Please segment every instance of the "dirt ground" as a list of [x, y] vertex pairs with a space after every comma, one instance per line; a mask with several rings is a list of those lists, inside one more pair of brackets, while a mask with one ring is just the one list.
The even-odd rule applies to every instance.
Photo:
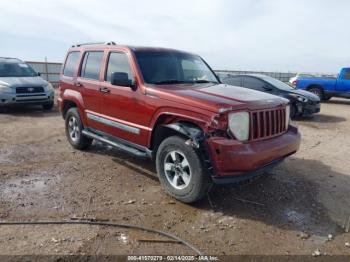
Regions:
[[[267, 176], [248, 184], [217, 187], [207, 198], [193, 205], [188, 205], [175, 201], [164, 193], [158, 181], [153, 164], [146, 160], [138, 159], [96, 142], [87, 152], [74, 151], [65, 139], [64, 123], [57, 110], [50, 112], [42, 112], [41, 108], [21, 109], [0, 109], [0, 221], [61, 220], [75, 218], [87, 218], [147, 226], [176, 234], [208, 254], [222, 255], [227, 254], [288, 254], [311, 255], [317, 250], [322, 254], [350, 254], [350, 249], [345, 243], [350, 241], [350, 234], [345, 232], [350, 214], [350, 100], [333, 99], [322, 105], [321, 113], [312, 118], [295, 121], [302, 134], [302, 143], [300, 151], [288, 159]], [[58, 225], [54, 226], [0, 226], [0, 254], [56, 254], [89, 254], [93, 255], [128, 254], [194, 254], [191, 250], [179, 243], [153, 243], [146, 240], [167, 239], [157, 235], [134, 230], [83, 225]]]

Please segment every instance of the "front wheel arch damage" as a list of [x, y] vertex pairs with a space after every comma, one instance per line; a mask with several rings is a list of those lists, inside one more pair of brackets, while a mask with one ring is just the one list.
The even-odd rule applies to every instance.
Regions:
[[212, 176], [212, 164], [209, 153], [208, 148], [205, 142], [207, 137], [203, 130], [197, 125], [189, 122], [177, 122], [172, 124], [161, 125], [157, 126], [152, 136], [151, 151], [152, 149], [152, 158], [155, 159], [159, 145], [167, 138], [171, 136], [178, 136], [183, 138], [186, 140], [186, 144], [199, 151], [202, 162], [205, 168], [210, 171], [209, 172]]

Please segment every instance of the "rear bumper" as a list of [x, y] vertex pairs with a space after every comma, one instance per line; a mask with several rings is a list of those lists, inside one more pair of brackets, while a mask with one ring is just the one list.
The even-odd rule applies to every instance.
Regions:
[[238, 180], [239, 181], [251, 178], [270, 169], [282, 161], [286, 157], [295, 153], [299, 149], [300, 143], [300, 135], [296, 127], [290, 126], [287, 132], [277, 137], [261, 141], [243, 143], [236, 140], [224, 138], [212, 138], [208, 140], [209, 153], [212, 161], [213, 169], [213, 181], [220, 183], [221, 179], [226, 178], [226, 180], [231, 181]]

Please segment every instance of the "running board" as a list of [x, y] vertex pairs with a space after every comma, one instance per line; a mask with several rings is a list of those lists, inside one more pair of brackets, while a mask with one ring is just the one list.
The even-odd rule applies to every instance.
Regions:
[[127, 152], [131, 154], [135, 155], [139, 157], [149, 157], [149, 153], [148, 155], [147, 153], [127, 145], [121, 143], [115, 142], [117, 141], [112, 141], [104, 137], [94, 133], [87, 130], [83, 130], [82, 133], [85, 136], [94, 139], [112, 146]]

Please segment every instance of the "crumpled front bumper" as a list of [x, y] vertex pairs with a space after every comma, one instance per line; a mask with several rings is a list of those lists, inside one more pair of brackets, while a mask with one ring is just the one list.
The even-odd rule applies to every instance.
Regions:
[[209, 148], [209, 153], [213, 167], [213, 181], [219, 183], [226, 182], [233, 182], [248, 179], [269, 170], [274, 166], [279, 163], [285, 158], [295, 153], [299, 148], [301, 138], [297, 128], [293, 126], [290, 126], [287, 132], [279, 136], [261, 141], [242, 142], [232, 139], [218, 137], [214, 137], [207, 140], [207, 144]]
[[301, 114], [304, 116], [313, 115], [311, 114], [319, 113], [320, 111], [320, 103], [307, 103], [309, 104], [304, 104], [302, 107], [301, 112], [302, 110]]

